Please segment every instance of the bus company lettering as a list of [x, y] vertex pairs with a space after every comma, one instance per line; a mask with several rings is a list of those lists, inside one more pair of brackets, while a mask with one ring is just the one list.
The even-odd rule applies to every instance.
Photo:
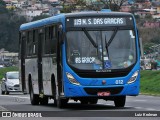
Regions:
[[87, 25], [85, 26], [90, 25], [124, 25], [125, 23], [125, 19], [123, 18], [85, 18], [83, 19], [74, 19], [74, 26], [82, 26]]

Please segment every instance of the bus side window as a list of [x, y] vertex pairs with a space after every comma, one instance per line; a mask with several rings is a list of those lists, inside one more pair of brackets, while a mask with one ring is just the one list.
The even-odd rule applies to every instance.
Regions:
[[51, 37], [51, 53], [55, 55], [56, 55], [56, 51], [57, 53], [56, 49], [57, 51], [57, 36], [56, 32], [57, 34], [56, 27], [57, 26], [52, 26]]
[[52, 54], [56, 55], [56, 54], [57, 50], [56, 52], [57, 46], [57, 36], [56, 32], [57, 33], [55, 24], [54, 26], [46, 27], [45, 30], [45, 54]]
[[34, 30], [33, 35], [33, 54], [36, 55], [37, 55], [37, 49], [38, 37], [38, 30]]
[[33, 31], [29, 31], [27, 37], [27, 47], [26, 45], [27, 49], [27, 56], [31, 56], [33, 51], [32, 52], [33, 48], [32, 50], [33, 37]]
[[45, 54], [50, 54], [50, 45], [49, 41], [50, 41], [49, 31], [49, 27], [46, 27], [45, 30]]

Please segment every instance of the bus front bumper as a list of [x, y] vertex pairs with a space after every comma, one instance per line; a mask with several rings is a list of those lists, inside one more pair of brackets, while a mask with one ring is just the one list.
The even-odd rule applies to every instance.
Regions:
[[106, 96], [122, 96], [126, 95], [131, 96], [137, 96], [139, 93], [139, 85], [134, 83], [134, 84], [117, 85], [109, 86], [79, 86], [67, 83], [65, 87], [65, 97], [92, 97], [90, 96], [95, 97], [100, 97], [99, 94], [100, 93], [109, 93], [104, 95]]

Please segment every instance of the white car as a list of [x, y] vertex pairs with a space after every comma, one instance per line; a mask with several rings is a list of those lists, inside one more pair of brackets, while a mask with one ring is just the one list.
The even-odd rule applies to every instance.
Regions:
[[13, 71], [11, 72], [7, 72], [4, 77], [5, 78], [2, 78], [1, 90], [1, 94], [9, 94], [9, 92], [16, 92], [20, 91], [19, 80], [19, 72], [17, 71]]

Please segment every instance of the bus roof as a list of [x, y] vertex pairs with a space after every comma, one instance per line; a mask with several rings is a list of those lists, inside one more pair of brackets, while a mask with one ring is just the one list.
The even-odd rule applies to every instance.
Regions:
[[23, 24], [20, 27], [20, 31], [31, 29], [41, 27], [47, 25], [49, 25], [55, 23], [61, 22], [63, 25], [65, 21], [66, 16], [67, 17], [80, 17], [95, 16], [102, 16], [106, 15], [111, 16], [129, 16], [133, 15], [131, 13], [119, 12], [111, 12], [97, 11], [93, 11], [91, 12], [86, 12], [72, 13], [60, 14], [56, 16], [54, 16], [47, 18], [36, 21], [31, 22]]
[[35, 21], [23, 24], [20, 26], [20, 31], [31, 29], [35, 28], [40, 27], [51, 24], [63, 21], [64, 17], [64, 14], [59, 14], [61, 15], [54, 16], [47, 18]]
[[91, 16], [98, 16], [96, 15], [101, 16], [105, 15], [114, 16], [124, 16], [133, 15], [131, 13], [121, 12], [112, 12], [98, 11], [93, 11], [91, 12], [86, 12], [72, 13], [68, 13], [64, 15], [67, 17], [77, 17], [82, 16], [80, 17]]

